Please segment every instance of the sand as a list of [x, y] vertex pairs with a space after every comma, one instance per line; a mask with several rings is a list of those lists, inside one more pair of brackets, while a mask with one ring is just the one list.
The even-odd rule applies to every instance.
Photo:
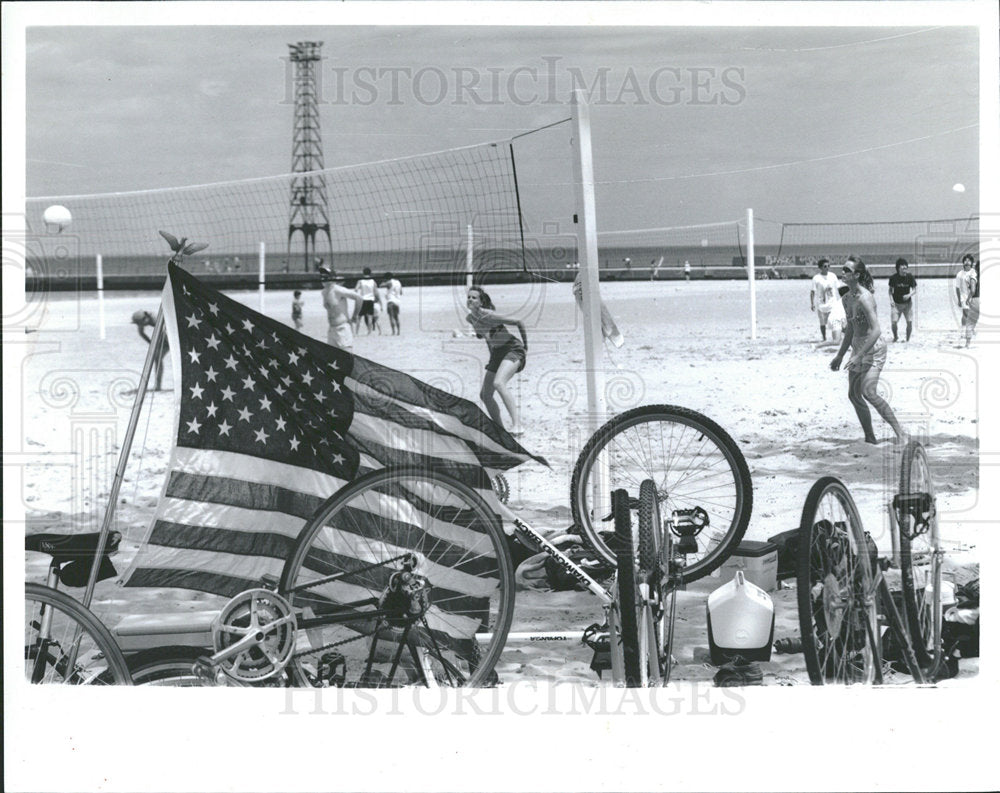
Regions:
[[[769, 281], [757, 283], [757, 339], [751, 340], [747, 282], [605, 282], [601, 292], [626, 338], [624, 347], [604, 351], [607, 403], [611, 413], [642, 404], [669, 403], [700, 410], [722, 425], [738, 441], [752, 472], [755, 505], [746, 538], [760, 540], [797, 526], [808, 487], [822, 475], [835, 475], [847, 483], [871, 532], [883, 551], [888, 551], [886, 504], [896, 486], [899, 450], [888, 439], [892, 431], [876, 416], [876, 430], [887, 442], [867, 445], [846, 396], [846, 373], [829, 371], [832, 349], [817, 349], [819, 323], [809, 309], [809, 281]], [[100, 311], [94, 295], [52, 297], [35, 305], [27, 324], [36, 330], [26, 335], [21, 426], [22, 491], [28, 531], [86, 531], [100, 527], [146, 347], [128, 320], [135, 309], [157, 310], [158, 294], [111, 294], [105, 299], [106, 339], [99, 339]], [[948, 575], [962, 581], [977, 574], [978, 417], [981, 397], [977, 384], [980, 348], [955, 349], [959, 334], [947, 280], [921, 281], [913, 340], [891, 345], [881, 388], [906, 428], [927, 445], [938, 489], [942, 531], [949, 551]], [[547, 458], [550, 467], [531, 462], [510, 473], [512, 507], [535, 528], [557, 531], [570, 527], [569, 484], [574, 459], [589, 435], [582, 331], [568, 284], [501, 285], [490, 290], [499, 309], [526, 318], [530, 343], [528, 366], [514, 381], [527, 432], [523, 445]], [[464, 294], [444, 287], [405, 290], [400, 337], [390, 337], [387, 316], [381, 319], [383, 335], [360, 335], [354, 351], [475, 401], [487, 352], [483, 341], [453, 334], [462, 327]], [[167, 371], [162, 392], [147, 397], [120, 496], [114, 525], [127, 536], [115, 561], [125, 570], [155, 509], [171, 448], [173, 377]], [[575, 643], [510, 643], [498, 667], [503, 680], [569, 681], [598, 686], [587, 648]], [[716, 670], [706, 662], [705, 598], [723, 580], [709, 577], [680, 593], [673, 677], [677, 680], [709, 680]], [[602, 618], [598, 602], [588, 593], [518, 592], [513, 630], [579, 630]], [[93, 609], [111, 626], [130, 613], [194, 611], [213, 607], [213, 598], [174, 591], [122, 589], [109, 580], [98, 585]], [[776, 655], [763, 665], [765, 686], [808, 684], [802, 654]], [[773, 591], [777, 639], [799, 634], [794, 588]], [[318, 292], [305, 293], [305, 332], [325, 338], [325, 317]], [[264, 312], [290, 323], [291, 292], [267, 292]], [[885, 281], [879, 281], [876, 294], [883, 331], [890, 337]], [[43, 578], [46, 559], [28, 554], [25, 577], [33, 581]], [[953, 686], [974, 681], [979, 659], [968, 659]], [[232, 296], [256, 308], [257, 293], [236, 293]]]

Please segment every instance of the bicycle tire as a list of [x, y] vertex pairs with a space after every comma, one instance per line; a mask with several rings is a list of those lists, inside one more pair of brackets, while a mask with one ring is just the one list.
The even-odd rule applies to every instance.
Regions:
[[204, 678], [194, 674], [193, 666], [199, 659], [207, 657], [212, 653], [205, 649], [187, 646], [164, 646], [142, 651], [126, 658], [133, 682], [135, 686], [204, 687], [209, 685]]
[[[427, 681], [427, 663], [438, 684], [477, 687], [495, 683], [494, 667], [503, 649], [512, 618], [514, 601], [514, 571], [501, 520], [475, 490], [450, 476], [418, 466], [403, 466], [373, 471], [347, 484], [321, 505], [302, 530], [282, 572], [278, 590], [301, 616], [299, 632], [313, 649], [298, 651], [288, 670], [297, 686], [337, 685], [349, 687], [387, 687]], [[428, 606], [418, 622], [410, 622], [408, 629], [400, 616], [390, 623], [373, 615], [371, 606], [387, 610], [400, 600], [387, 599], [387, 582], [401, 569], [399, 557], [413, 551], [420, 560], [415, 572], [429, 589]], [[414, 633], [420, 636], [420, 645], [433, 659], [428, 663], [415, 651]], [[334, 616], [348, 610], [352, 620], [334, 623]], [[388, 656], [383, 652], [386, 640], [396, 643]], [[474, 634], [489, 634], [481, 649]], [[316, 582], [335, 574], [343, 576], [337, 581]]]
[[643, 570], [652, 571], [659, 567], [659, 553], [662, 531], [659, 519], [659, 513], [655, 483], [651, 480], [642, 480], [639, 491], [638, 532], [638, 547], [639, 565]]
[[941, 570], [937, 519], [934, 513], [934, 488], [926, 451], [918, 441], [910, 440], [904, 448], [901, 460], [899, 493], [901, 497], [914, 496], [926, 493], [930, 498], [931, 514], [926, 532], [914, 536], [914, 517], [906, 510], [900, 510], [898, 514], [899, 544], [901, 584], [906, 625], [909, 631], [918, 664], [933, 678], [941, 658], [942, 607], [941, 602]]
[[571, 511], [586, 544], [608, 564], [615, 564], [616, 557], [599, 525], [611, 511], [601, 500], [595, 503], [591, 479], [596, 469], [607, 469], [609, 481], [606, 492], [623, 487], [633, 493], [646, 478], [656, 482], [659, 502], [667, 515], [678, 509], [704, 508], [711, 524], [698, 535], [699, 550], [688, 562], [681, 574], [682, 584], [694, 581], [718, 568], [737, 546], [745, 533], [751, 516], [753, 498], [751, 476], [742, 452], [728, 433], [712, 420], [694, 410], [670, 405], [648, 405], [629, 410], [609, 420], [586, 443], [575, 464], [571, 481]]
[[669, 533], [664, 536], [655, 483], [651, 480], [644, 480], [640, 485], [638, 515], [638, 540], [639, 566], [647, 578], [652, 601], [649, 606], [650, 611], [649, 662], [652, 678], [652, 669], [660, 676], [667, 674], [664, 664], [669, 664], [669, 653], [664, 646], [664, 638], [669, 632], [665, 623], [666, 615], [664, 610], [665, 578], [671, 545]]
[[[25, 583], [25, 670], [28, 681], [32, 683], [52, 683], [76, 685], [133, 685], [128, 668], [120, 649], [107, 627], [88, 609], [71, 597], [60, 591], [47, 586]], [[43, 623], [42, 608], [48, 609], [48, 638], [44, 639], [38, 635]], [[71, 669], [67, 668], [74, 645], [76, 645], [76, 658]]]
[[834, 684], [873, 684], [880, 678], [879, 629], [869, 541], [865, 534], [856, 505], [846, 486], [836, 477], [823, 477], [813, 484], [805, 501], [800, 522], [797, 561], [797, 592], [801, 639], [809, 677], [813, 685]]
[[639, 586], [635, 540], [633, 534], [628, 491], [619, 488], [612, 493], [612, 502], [615, 530], [619, 617], [621, 646], [626, 687], [643, 687], [645, 681], [640, 632], [646, 627], [640, 611], [641, 601]]

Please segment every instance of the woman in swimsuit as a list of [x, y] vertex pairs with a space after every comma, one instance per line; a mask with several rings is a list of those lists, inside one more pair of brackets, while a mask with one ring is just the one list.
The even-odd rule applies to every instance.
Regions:
[[846, 350], [850, 345], [852, 353], [847, 365], [849, 376], [849, 398], [856, 412], [865, 434], [865, 442], [878, 444], [873, 428], [869, 402], [895, 432], [901, 443], [908, 438], [887, 402], [877, 394], [878, 379], [887, 357], [887, 344], [882, 336], [873, 295], [874, 287], [871, 275], [862, 261], [853, 257], [845, 261], [842, 278], [850, 289], [843, 297], [845, 311], [848, 321], [840, 348], [830, 365], [833, 371], [839, 370]]
[[[512, 376], [523, 369], [526, 363], [527, 341], [525, 327], [522, 321], [513, 317], [505, 317], [496, 313], [494, 304], [487, 293], [479, 287], [473, 287], [468, 290], [467, 297], [468, 314], [466, 319], [473, 327], [477, 336], [486, 340], [491, 357], [486, 365], [480, 396], [494, 422], [503, 427], [500, 410], [494, 395], [499, 394], [512, 419], [511, 435], [522, 435], [517, 406], [506, 385]], [[521, 338], [517, 339], [506, 329], [506, 324], [516, 325]]]

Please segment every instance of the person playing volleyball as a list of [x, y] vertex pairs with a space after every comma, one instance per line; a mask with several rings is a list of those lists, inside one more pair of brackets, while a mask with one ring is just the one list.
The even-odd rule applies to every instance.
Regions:
[[[487, 293], [480, 287], [471, 287], [467, 294], [467, 305], [469, 312], [466, 318], [475, 331], [477, 336], [486, 340], [490, 354], [485, 370], [480, 396], [494, 422], [503, 427], [500, 409], [494, 395], [499, 394], [511, 417], [512, 423], [510, 433], [515, 436], [523, 434], [516, 403], [507, 386], [513, 375], [523, 370], [526, 362], [527, 344], [526, 330], [523, 322], [516, 318], [503, 316], [496, 313], [494, 304]], [[506, 329], [506, 324], [516, 325], [521, 338], [517, 339]]]
[[889, 405], [877, 392], [878, 380], [887, 358], [887, 345], [882, 335], [876, 312], [873, 280], [862, 260], [850, 256], [843, 266], [843, 279], [849, 288], [843, 298], [845, 311], [848, 321], [840, 349], [829, 365], [833, 371], [839, 370], [846, 350], [851, 347], [852, 353], [847, 365], [849, 376], [849, 398], [856, 412], [865, 434], [865, 441], [871, 444], [879, 443], [873, 428], [869, 402], [893, 429], [900, 444], [909, 439]]

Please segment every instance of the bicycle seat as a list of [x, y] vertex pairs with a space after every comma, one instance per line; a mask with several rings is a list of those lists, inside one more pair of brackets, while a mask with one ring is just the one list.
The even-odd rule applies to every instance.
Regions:
[[[50, 555], [56, 568], [59, 579], [64, 585], [73, 587], [86, 586], [90, 569], [96, 555], [100, 537], [100, 531], [81, 534], [67, 534], [41, 533], [29, 535], [25, 538], [25, 549]], [[114, 531], [109, 533], [102, 557], [97, 580], [100, 581], [114, 576], [118, 573], [108, 557], [118, 549], [122, 536], [120, 532]]]

